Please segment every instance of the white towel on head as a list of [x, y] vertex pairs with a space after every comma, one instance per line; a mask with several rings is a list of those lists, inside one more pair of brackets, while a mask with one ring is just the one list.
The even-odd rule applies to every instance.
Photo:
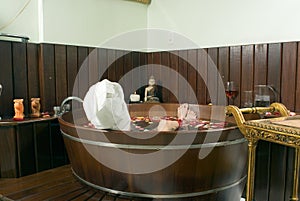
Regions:
[[130, 125], [131, 121], [127, 106], [124, 100], [124, 96], [122, 88], [119, 83], [109, 81], [106, 79], [97, 83], [90, 87], [84, 99], [83, 103], [83, 107], [85, 112], [88, 119], [96, 128], [101, 129], [126, 130], [130, 130]]

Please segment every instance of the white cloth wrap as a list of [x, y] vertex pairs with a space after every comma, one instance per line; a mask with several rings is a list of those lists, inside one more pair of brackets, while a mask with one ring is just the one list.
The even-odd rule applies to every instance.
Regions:
[[111, 82], [106, 79], [90, 87], [84, 99], [83, 106], [85, 112], [88, 119], [96, 128], [101, 129], [126, 130], [125, 131], [130, 130], [130, 125], [131, 121], [127, 106], [124, 100], [124, 96], [123, 91], [121, 85], [115, 82]]

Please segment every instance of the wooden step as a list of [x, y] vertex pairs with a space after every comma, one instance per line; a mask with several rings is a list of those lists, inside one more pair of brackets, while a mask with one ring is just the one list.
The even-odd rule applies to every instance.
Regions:
[[91, 201], [95, 200], [99, 201], [141, 201], [141, 199], [137, 199], [115, 196], [117, 195], [111, 195], [101, 191], [92, 188], [78, 181], [72, 174], [70, 166], [66, 165], [61, 167], [49, 170], [32, 175], [19, 178], [7, 179], [0, 179], [0, 201], [21, 200], [26, 201], [30, 201], [32, 200], [37, 201], [41, 200], [58, 201], [64, 201], [68, 200], [77, 201]]

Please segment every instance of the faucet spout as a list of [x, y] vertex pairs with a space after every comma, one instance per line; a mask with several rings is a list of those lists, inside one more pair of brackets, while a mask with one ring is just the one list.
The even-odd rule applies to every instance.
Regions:
[[80, 98], [75, 96], [71, 96], [69, 97], [68, 97], [62, 101], [60, 108], [61, 111], [60, 112], [61, 116], [65, 111], [64, 110], [64, 106], [68, 101], [75, 100], [81, 103], [83, 103], [83, 100]]

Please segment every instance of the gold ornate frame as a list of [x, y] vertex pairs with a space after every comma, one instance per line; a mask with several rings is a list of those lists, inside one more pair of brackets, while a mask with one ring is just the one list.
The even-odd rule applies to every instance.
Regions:
[[266, 119], [245, 121], [243, 113], [262, 113], [268, 111], [276, 111], [280, 112], [282, 117], [276, 119], [279, 121], [282, 121], [292, 119], [300, 119], [299, 116], [292, 117], [288, 117], [289, 113], [286, 107], [279, 103], [274, 103], [269, 107], [265, 107], [247, 108], [239, 109], [238, 107], [231, 105], [226, 108], [226, 113], [233, 115], [241, 132], [245, 137], [248, 141], [248, 175], [247, 184], [246, 201], [253, 201], [254, 197], [254, 186], [255, 166], [256, 148], [258, 140], [270, 141], [268, 142], [276, 143], [295, 148], [294, 167], [293, 190], [292, 195], [289, 201], [298, 201], [298, 187], [299, 185], [298, 180], [299, 176], [300, 156], [300, 129], [298, 128], [277, 125]]

